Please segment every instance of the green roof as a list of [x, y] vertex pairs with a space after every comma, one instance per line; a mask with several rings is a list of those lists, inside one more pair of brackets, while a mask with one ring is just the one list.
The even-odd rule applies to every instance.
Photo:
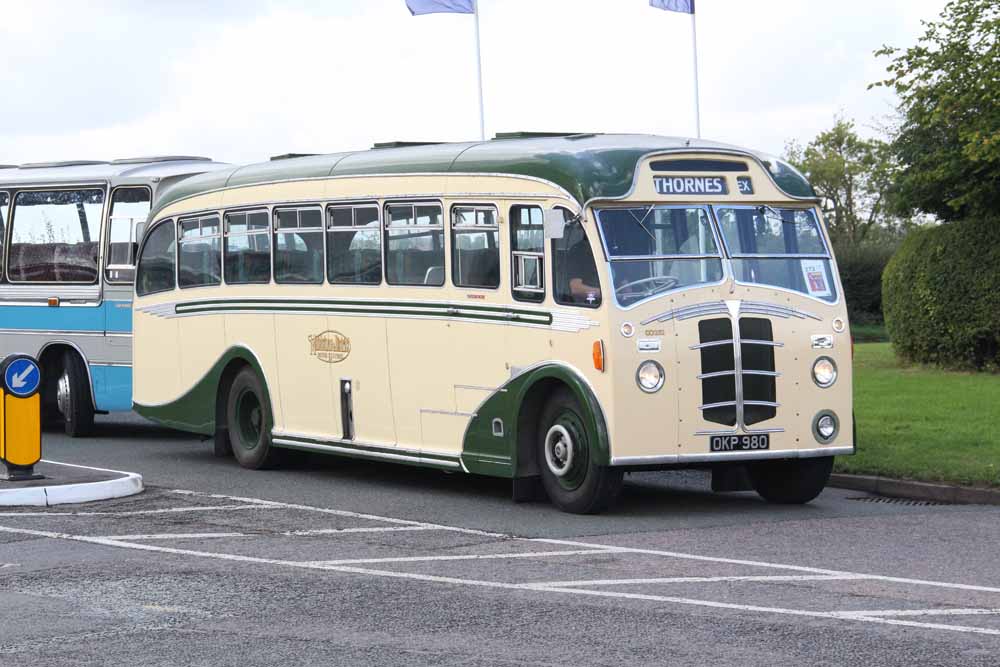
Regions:
[[779, 188], [792, 197], [816, 197], [815, 192], [800, 173], [772, 156], [734, 146], [704, 140], [646, 135], [610, 135], [590, 134], [537, 136], [531, 133], [518, 133], [484, 142], [427, 144], [292, 158], [225, 169], [188, 178], [165, 190], [157, 200], [152, 216], [168, 205], [184, 198], [225, 188], [324, 177], [375, 174], [464, 173], [492, 173], [530, 176], [552, 182], [565, 190], [581, 204], [593, 199], [615, 198], [626, 195], [632, 186], [635, 169], [640, 159], [651, 153], [673, 151], [735, 152], [747, 155], [765, 164]]

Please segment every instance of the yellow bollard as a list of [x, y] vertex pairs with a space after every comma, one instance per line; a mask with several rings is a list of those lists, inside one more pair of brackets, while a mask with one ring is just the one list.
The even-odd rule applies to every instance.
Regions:
[[41, 370], [36, 360], [30, 356], [17, 354], [6, 357], [0, 364], [0, 458], [6, 467], [6, 475], [0, 475], [11, 482], [42, 478], [34, 472], [33, 466], [41, 459], [41, 423], [39, 390], [41, 383]]

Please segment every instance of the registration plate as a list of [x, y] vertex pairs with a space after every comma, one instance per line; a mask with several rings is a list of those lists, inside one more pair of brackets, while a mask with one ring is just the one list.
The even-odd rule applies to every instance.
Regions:
[[769, 449], [769, 434], [750, 434], [716, 435], [710, 436], [710, 440], [709, 447], [711, 452], [757, 451]]

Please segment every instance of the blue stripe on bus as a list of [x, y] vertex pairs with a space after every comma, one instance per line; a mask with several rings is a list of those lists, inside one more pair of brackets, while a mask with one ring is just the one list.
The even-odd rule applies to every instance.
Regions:
[[132, 409], [132, 367], [120, 366], [102, 366], [90, 365], [90, 371], [93, 381], [93, 393], [96, 410], [105, 411], [127, 411]]
[[0, 329], [36, 330], [51, 331], [84, 331], [91, 332], [106, 331], [119, 333], [130, 332], [132, 328], [131, 319], [132, 310], [130, 301], [105, 301], [99, 306], [58, 306], [60, 307], [17, 305], [0, 306]]

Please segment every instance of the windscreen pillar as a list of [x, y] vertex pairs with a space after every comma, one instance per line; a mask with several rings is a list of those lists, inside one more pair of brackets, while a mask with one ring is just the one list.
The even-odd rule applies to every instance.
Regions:
[[0, 364], [0, 458], [7, 471], [0, 471], [0, 477], [9, 481], [19, 481], [37, 479], [43, 477], [34, 473], [34, 465], [41, 459], [41, 403], [39, 393], [41, 382], [41, 371], [37, 361], [28, 355], [15, 354], [4, 358]]

